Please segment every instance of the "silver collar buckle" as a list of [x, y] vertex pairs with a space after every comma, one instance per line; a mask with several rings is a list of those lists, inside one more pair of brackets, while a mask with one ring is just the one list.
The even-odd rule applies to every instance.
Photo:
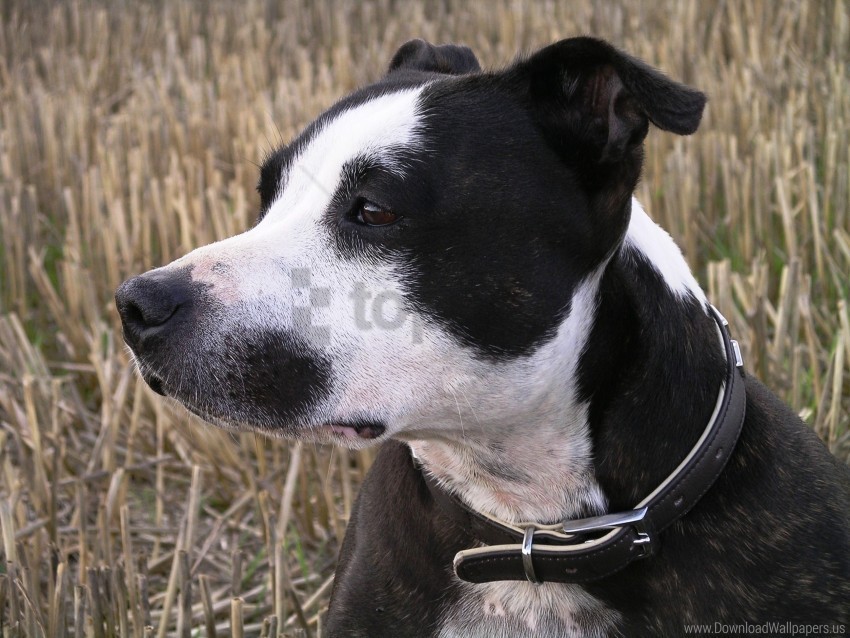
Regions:
[[648, 510], [647, 506], [628, 511], [587, 518], [564, 521], [562, 525], [564, 532], [568, 534], [584, 534], [628, 526], [634, 529], [637, 536], [632, 543], [641, 549], [641, 557], [646, 557], [652, 555], [654, 548], [653, 537], [648, 520], [645, 518]]
[[[631, 542], [640, 549], [639, 559], [650, 556], [654, 550], [654, 539], [650, 529], [649, 521], [645, 518], [648, 510], [647, 506], [635, 510], [593, 517], [563, 521], [562, 526], [562, 531], [569, 536], [580, 536], [591, 533], [618, 528], [629, 527], [634, 529], [637, 537]], [[539, 586], [543, 581], [536, 575], [532, 559], [532, 552], [535, 532], [540, 531], [535, 525], [530, 525], [525, 528], [521, 547], [522, 563], [526, 579], [531, 583]]]

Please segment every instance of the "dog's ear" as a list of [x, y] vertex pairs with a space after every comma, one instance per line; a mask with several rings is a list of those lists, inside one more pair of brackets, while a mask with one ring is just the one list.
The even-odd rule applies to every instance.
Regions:
[[616, 163], [644, 140], [650, 122], [659, 128], [682, 135], [693, 133], [698, 127], [707, 98], [701, 92], [671, 80], [649, 65], [620, 51], [605, 41], [587, 37], [578, 37], [560, 41], [542, 49], [517, 65], [516, 70], [524, 77], [539, 124], [558, 141], [579, 143], [584, 156], [600, 163]]
[[436, 46], [420, 39], [415, 39], [409, 41], [400, 47], [393, 57], [389, 66], [388, 73], [401, 69], [405, 69], [456, 75], [478, 72], [481, 68], [477, 59], [471, 49], [465, 46], [451, 45], [444, 45]]

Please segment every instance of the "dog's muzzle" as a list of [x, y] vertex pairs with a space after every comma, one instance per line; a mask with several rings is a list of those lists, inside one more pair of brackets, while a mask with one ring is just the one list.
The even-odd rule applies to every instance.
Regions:
[[173, 398], [204, 419], [220, 425], [244, 427], [295, 435], [308, 428], [317, 405], [330, 394], [331, 365], [323, 353], [310, 348], [285, 322], [252, 323], [253, 317], [259, 314], [256, 307], [245, 301], [229, 306], [216, 297], [212, 285], [192, 279], [191, 267], [167, 266], [130, 279], [118, 288], [115, 297], [123, 328], [124, 339], [133, 352], [140, 374], [154, 391]]

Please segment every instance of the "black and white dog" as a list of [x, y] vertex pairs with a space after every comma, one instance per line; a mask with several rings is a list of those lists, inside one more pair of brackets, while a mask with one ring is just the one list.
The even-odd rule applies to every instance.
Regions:
[[362, 488], [343, 547], [326, 625], [331, 636], [674, 636], [705, 631], [802, 631], [841, 635], [850, 619], [850, 475], [791, 410], [739, 367], [739, 353], [672, 240], [633, 199], [649, 124], [677, 134], [691, 134], [699, 124], [706, 98], [599, 40], [581, 37], [555, 43], [499, 72], [483, 72], [469, 48], [408, 42], [395, 54], [385, 78], [341, 100], [264, 163], [260, 178], [261, 214], [254, 228], [123, 283], [116, 295], [126, 338], [149, 385], [214, 424], [355, 447], [386, 441]]

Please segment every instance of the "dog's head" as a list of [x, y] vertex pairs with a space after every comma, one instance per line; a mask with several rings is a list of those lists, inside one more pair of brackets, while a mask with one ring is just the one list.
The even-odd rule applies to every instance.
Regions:
[[506, 418], [513, 403], [535, 401], [544, 409], [547, 398], [540, 390], [550, 379], [571, 376], [592, 319], [593, 293], [587, 286], [621, 244], [628, 223], [631, 195], [640, 174], [643, 141], [650, 123], [678, 134], [694, 132], [706, 98], [597, 39], [575, 38], [553, 44], [499, 72], [483, 72], [470, 49], [411, 41], [397, 51], [383, 80], [345, 97], [264, 162], [259, 183], [261, 207], [257, 225], [242, 234], [196, 250], [170, 264], [124, 282], [116, 295], [127, 342], [147, 383], [206, 419], [218, 424], [354, 445], [369, 439], [454, 426], [468, 404], [480, 421]]

